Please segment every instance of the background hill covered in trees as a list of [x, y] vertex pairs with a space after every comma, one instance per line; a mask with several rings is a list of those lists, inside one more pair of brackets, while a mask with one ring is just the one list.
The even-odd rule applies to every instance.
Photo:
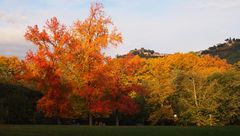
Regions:
[[[236, 38], [228, 38], [230, 39], [226, 39], [224, 43], [220, 43], [211, 47], [208, 48], [208, 49], [200, 51], [195, 52], [200, 55], [206, 55], [217, 56], [222, 59], [226, 59], [227, 62], [231, 64], [233, 64], [239, 61], [240, 61], [240, 39]], [[169, 55], [171, 55], [170, 54], [155, 52], [154, 50], [141, 48], [142, 49], [135, 49], [130, 51], [126, 54], [121, 55], [117, 55], [117, 58], [125, 57], [126, 56], [132, 54], [130, 55], [138, 56], [142, 58], [154, 58], [163, 57]]]
[[240, 39], [230, 38], [228, 39], [226, 39], [224, 43], [221, 43], [208, 48], [207, 50], [204, 50], [200, 53], [203, 55], [208, 54], [212, 56], [218, 56], [222, 59], [226, 59], [229, 63], [233, 64], [239, 61], [240, 59]]

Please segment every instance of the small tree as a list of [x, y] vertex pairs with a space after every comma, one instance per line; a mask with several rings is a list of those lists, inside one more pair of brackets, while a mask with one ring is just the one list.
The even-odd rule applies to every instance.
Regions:
[[109, 80], [106, 81], [107, 86], [106, 84], [105, 88], [107, 91], [107, 95], [106, 100], [107, 98], [110, 102], [109, 101], [110, 106], [109, 106], [112, 112], [115, 116], [115, 120], [117, 127], [119, 124], [119, 118], [120, 114], [131, 115], [133, 115], [140, 111], [139, 106], [136, 100], [136, 97], [140, 95], [144, 95], [144, 91], [142, 86], [136, 82], [134, 78], [137, 71], [137, 70], [141, 68], [141, 62], [142, 60], [138, 57], [127, 56], [123, 58], [114, 59], [108, 62], [105, 68], [106, 73], [105, 76], [107, 76]]

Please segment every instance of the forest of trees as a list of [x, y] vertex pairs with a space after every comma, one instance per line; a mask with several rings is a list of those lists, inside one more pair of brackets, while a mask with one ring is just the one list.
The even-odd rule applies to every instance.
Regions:
[[177, 53], [160, 57], [142, 57], [137, 54], [130, 54], [115, 58], [108, 57], [103, 54], [101, 50], [113, 46], [119, 46], [122, 42], [122, 35], [118, 31], [110, 18], [105, 16], [102, 5], [98, 3], [91, 6], [89, 16], [84, 20], [77, 20], [70, 28], [61, 23], [54, 17], [47, 21], [43, 28], [39, 28], [37, 25], [28, 27], [25, 36], [26, 40], [32, 42], [37, 48], [36, 52], [28, 51], [24, 60], [20, 60], [16, 57], [0, 56], [0, 123], [37, 123], [52, 124], [56, 123], [69, 124], [86, 124], [93, 125], [98, 123], [109, 125], [187, 125], [204, 126], [227, 125], [239, 125], [240, 121], [240, 61], [232, 64], [216, 56], [205, 55], [201, 55], [194, 53]]

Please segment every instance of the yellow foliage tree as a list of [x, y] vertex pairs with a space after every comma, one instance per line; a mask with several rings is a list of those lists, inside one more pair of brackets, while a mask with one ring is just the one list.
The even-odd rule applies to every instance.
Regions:
[[226, 62], [216, 57], [204, 56], [200, 56], [190, 53], [184, 54], [179, 53], [171, 55], [162, 58], [152, 59], [147, 60], [146, 65], [145, 63], [146, 74], [145, 85], [149, 91], [149, 96], [147, 100], [151, 107], [149, 120], [153, 122], [153, 123], [157, 123], [162, 120], [174, 120], [174, 116], [175, 112], [171, 99], [171, 97], [175, 94], [178, 87], [175, 82], [176, 78], [179, 76], [179, 72], [183, 72], [188, 74], [190, 80], [184, 81], [187, 83], [183, 83], [188, 90], [192, 92], [191, 94], [193, 98], [195, 105], [198, 105], [198, 94], [202, 94], [204, 92], [200, 89], [198, 89], [196, 85], [199, 85], [200, 87], [204, 87], [204, 84], [199, 84], [200, 79], [196, 79], [196, 77], [205, 79], [211, 74], [215, 72], [223, 72], [231, 66]]

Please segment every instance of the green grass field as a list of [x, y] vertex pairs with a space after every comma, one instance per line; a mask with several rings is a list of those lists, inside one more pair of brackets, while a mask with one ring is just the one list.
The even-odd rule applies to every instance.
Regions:
[[171, 127], [163, 126], [165, 127], [151, 126], [126, 126], [118, 127], [112, 126], [102, 127], [74, 126], [68, 125], [69, 126], [60, 125], [6, 125], [0, 125], [0, 136], [239, 136], [240, 134], [240, 127], [235, 126], [229, 127]]

